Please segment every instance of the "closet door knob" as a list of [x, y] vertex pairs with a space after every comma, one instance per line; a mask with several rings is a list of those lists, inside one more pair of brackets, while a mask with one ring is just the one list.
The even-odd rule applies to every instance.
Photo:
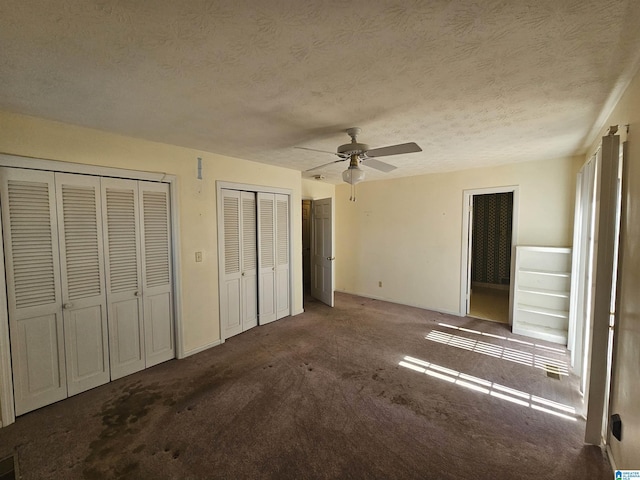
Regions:
[[63, 305], [63, 309], [71, 309], [73, 306], [73, 304], [71, 303], [64, 303]]
[[141, 295], [139, 291], [136, 291], [134, 294], [134, 296], [139, 297], [141, 297]]

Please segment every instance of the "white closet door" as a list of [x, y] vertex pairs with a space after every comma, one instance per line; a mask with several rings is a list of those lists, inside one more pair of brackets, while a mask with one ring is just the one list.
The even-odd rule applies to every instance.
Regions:
[[259, 309], [259, 323], [264, 324], [276, 320], [277, 309], [276, 290], [276, 270], [275, 247], [276, 238], [275, 215], [275, 195], [266, 193], [257, 193], [258, 207], [258, 242], [259, 262], [258, 285]]
[[279, 319], [284, 317], [290, 315], [289, 260], [289, 196], [276, 193], [275, 197], [276, 207], [275, 211], [276, 215], [276, 272], [276, 318]]
[[221, 304], [222, 326], [224, 338], [228, 338], [242, 332], [242, 300], [241, 267], [241, 192], [230, 190], [222, 190], [223, 218], [222, 224], [223, 232], [222, 258], [224, 263], [221, 267], [224, 271], [220, 300]]
[[222, 224], [223, 234], [222, 255], [224, 272], [221, 290], [221, 308], [223, 337], [228, 338], [257, 325], [257, 250], [256, 197], [255, 193], [230, 190], [222, 190], [223, 214]]
[[146, 182], [139, 182], [140, 207], [142, 230], [142, 282], [143, 286], [145, 346], [146, 363], [147, 367], [175, 358], [174, 347], [171, 252], [169, 196], [169, 184]]
[[111, 379], [116, 379], [144, 369], [145, 363], [143, 308], [141, 289], [141, 268], [138, 187], [138, 181], [132, 180], [101, 178], [102, 185], [103, 221], [109, 327], [109, 342]]
[[0, 170], [2, 215], [6, 266], [7, 294], [11, 341], [14, 393], [16, 414], [19, 415], [67, 397], [59, 255], [54, 176], [51, 172], [38, 172], [7, 168]]
[[257, 326], [258, 321], [257, 266], [257, 235], [256, 212], [256, 195], [252, 192], [241, 192], [241, 199], [242, 205], [241, 216], [242, 229], [241, 234], [242, 241], [241, 270], [241, 280], [242, 284], [241, 293], [241, 299], [242, 309], [241, 313], [242, 321], [242, 331], [245, 331], [253, 327]]
[[73, 395], [106, 383], [110, 380], [109, 369], [107, 316], [104, 280], [101, 210], [100, 178], [90, 176], [55, 173], [60, 252], [65, 347], [66, 357], [68, 394]]

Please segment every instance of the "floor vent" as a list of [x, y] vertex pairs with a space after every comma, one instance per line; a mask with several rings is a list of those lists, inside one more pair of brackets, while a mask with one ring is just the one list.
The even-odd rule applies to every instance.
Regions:
[[560, 380], [561, 378], [560, 371], [558, 367], [554, 365], [545, 364], [545, 370], [548, 377], [553, 379]]
[[16, 480], [16, 474], [14, 457], [12, 456], [4, 459], [0, 460], [0, 480]]

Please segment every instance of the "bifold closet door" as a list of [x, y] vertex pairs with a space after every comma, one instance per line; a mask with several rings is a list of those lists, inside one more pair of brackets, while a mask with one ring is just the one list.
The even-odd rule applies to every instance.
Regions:
[[0, 168], [2, 213], [8, 309], [11, 337], [11, 351], [16, 415], [19, 415], [67, 397], [63, 319], [54, 174], [50, 172], [39, 172], [16, 169]]
[[145, 350], [146, 368], [175, 357], [173, 314], [171, 249], [170, 202], [168, 184], [139, 181], [138, 186], [140, 200], [142, 272], [143, 319], [145, 336]]
[[275, 198], [274, 194], [264, 193], [259, 192], [257, 195], [258, 209], [258, 236], [259, 270], [258, 274], [259, 322], [262, 325], [276, 320], [276, 270], [275, 247], [276, 240], [275, 209]]
[[138, 191], [138, 182], [133, 180], [102, 178], [102, 192], [105, 258], [108, 307], [111, 378], [116, 379], [144, 369], [146, 365], [145, 356], [142, 291], [141, 285], [142, 271]]
[[258, 291], [259, 303], [259, 318], [260, 324], [265, 324], [290, 314], [289, 261], [289, 199], [288, 195], [265, 193], [258, 193], [258, 219], [259, 287]]
[[257, 301], [256, 204], [255, 193], [230, 190], [222, 190], [222, 197], [223, 206], [222, 210], [223, 216], [222, 222], [223, 236], [222, 254], [224, 274], [221, 289], [221, 309], [223, 334], [224, 338], [228, 338], [257, 325]]
[[275, 257], [276, 263], [276, 318], [279, 319], [284, 317], [290, 315], [290, 289], [289, 244], [289, 197], [281, 194], [276, 194], [275, 199], [276, 207], [275, 211], [276, 217], [276, 253]]
[[106, 383], [110, 380], [107, 314], [104, 275], [104, 262], [102, 236], [100, 177], [55, 173], [60, 254], [61, 277], [68, 395], [73, 395]]
[[242, 224], [241, 237], [242, 252], [241, 259], [241, 281], [242, 287], [241, 291], [242, 305], [241, 317], [242, 319], [242, 332], [258, 325], [258, 296], [257, 273], [257, 231], [256, 208], [256, 194], [253, 192], [241, 192], [241, 226]]
[[102, 178], [102, 195], [105, 206], [104, 220], [109, 318], [109, 331], [112, 379], [119, 378], [175, 357], [173, 317], [169, 192], [168, 184], [120, 179]]

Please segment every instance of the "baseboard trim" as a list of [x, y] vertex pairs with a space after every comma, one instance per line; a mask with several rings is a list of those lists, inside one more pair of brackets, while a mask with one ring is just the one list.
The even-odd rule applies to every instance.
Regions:
[[446, 314], [459, 317], [464, 317], [457, 311], [452, 311], [434, 308], [422, 305], [413, 304], [409, 303], [403, 303], [396, 301], [383, 297], [373, 295], [354, 292], [343, 290], [337, 289], [334, 291], [338, 292], [370, 299], [383, 301], [394, 304], [401, 305], [432, 311], [438, 313]]
[[189, 352], [184, 352], [184, 356], [180, 358], [186, 358], [214, 347], [221, 345], [225, 341], [221, 339], [222, 340], [217, 340], [215, 341], [200, 347], [187, 351]]

